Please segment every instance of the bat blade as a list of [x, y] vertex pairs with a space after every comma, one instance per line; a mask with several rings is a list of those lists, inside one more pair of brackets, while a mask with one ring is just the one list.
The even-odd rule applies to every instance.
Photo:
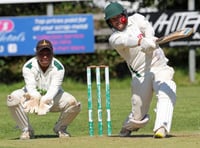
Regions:
[[179, 30], [169, 34], [169, 35], [164, 36], [157, 39], [156, 42], [156, 43], [160, 45], [161, 44], [162, 44], [175, 40], [188, 37], [193, 33], [193, 28], [184, 28], [180, 30]]

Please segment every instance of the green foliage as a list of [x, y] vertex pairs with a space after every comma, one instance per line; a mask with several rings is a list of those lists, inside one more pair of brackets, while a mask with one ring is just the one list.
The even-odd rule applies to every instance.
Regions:
[[146, 7], [154, 5], [155, 1], [153, 0], [144, 0], [142, 4], [142, 7]]
[[[15, 16], [34, 15], [46, 15], [47, 3], [29, 3], [25, 4], [7, 4], [1, 5], [0, 10], [1, 17], [2, 16]], [[98, 8], [93, 9], [92, 6], [88, 5], [91, 3], [82, 1], [81, 2], [75, 1], [69, 1], [67, 2], [59, 2], [53, 3], [54, 7], [54, 14], [68, 14], [87, 13], [97, 13], [101, 11], [103, 11]]]
[[[68, 78], [73, 79], [77, 81], [84, 82], [86, 81], [86, 67], [90, 65], [108, 65], [110, 69], [110, 77], [113, 78], [117, 78], [121, 79], [130, 76], [130, 73], [126, 64], [124, 61], [115, 50], [103, 50], [101, 51], [97, 51], [94, 53], [88, 54], [56, 55], [55, 57], [59, 59], [63, 64], [66, 70], [65, 77], [66, 78]], [[23, 64], [29, 59], [32, 58], [28, 56], [26, 57], [8, 57], [0, 58], [0, 82], [3, 83], [9, 84], [14, 82], [18, 82], [22, 80], [22, 76], [21, 72]], [[186, 85], [184, 84], [189, 84], [188, 69], [188, 49], [186, 48], [182, 48], [172, 49], [164, 48], [164, 50], [169, 60], [169, 65], [175, 68], [175, 75], [179, 75], [176, 78], [178, 83], [181, 84]], [[199, 73], [200, 65], [199, 66], [200, 60], [200, 48], [196, 48], [196, 71], [197, 69], [196, 77], [197, 79], [195, 83], [198, 84], [200, 83]], [[183, 80], [179, 79], [184, 77], [186, 81], [181, 81]]]
[[97, 51], [96, 53], [92, 54], [82, 54], [70, 55], [58, 56], [58, 59], [64, 64], [66, 71], [66, 77], [69, 77], [74, 79], [78, 81], [85, 81], [86, 79], [86, 67], [92, 65], [108, 65], [110, 69], [110, 75], [113, 77], [117, 77], [122, 78], [126, 76], [127, 75], [126, 72], [128, 72], [126, 65], [119, 56], [117, 52], [114, 50], [107, 50], [103, 51]]
[[[190, 48], [188, 47], [184, 47], [180, 48], [168, 48], [164, 49], [164, 50], [166, 54], [169, 59], [169, 65], [170, 65], [178, 69], [182, 69], [183, 72], [187, 74], [189, 73], [189, 52]], [[195, 50], [195, 63], [197, 63], [193, 66], [196, 68], [196, 72], [198, 75], [200, 68], [200, 48], [192, 48], [190, 49]]]
[[11, 4], [13, 5], [7, 4], [1, 5], [0, 10], [1, 17], [2, 16], [17, 16], [34, 15], [45, 15], [46, 13], [46, 4], [44, 3], [35, 3], [31, 4]]
[[75, 2], [69, 2], [59, 3], [55, 3], [54, 8], [55, 8], [54, 12], [55, 10], [55, 14], [78, 14], [76, 13], [80, 14], [83, 13], [81, 14], [88, 13], [97, 13], [101, 11], [99, 8], [95, 8], [95, 9], [91, 7], [89, 2], [82, 2], [84, 1], [77, 2], [73, 1]]
[[5, 57], [0, 59], [0, 82], [2, 83], [6, 83], [17, 82], [21, 80], [22, 78], [21, 74], [21, 70], [22, 66], [25, 61], [23, 59], [10, 57]]
[[[189, 9], [187, 8], [188, 2], [188, 0], [167, 0], [167, 2], [164, 0], [159, 0], [159, 5], [158, 3], [159, 10], [185, 10]], [[180, 7], [177, 7], [178, 6]]]

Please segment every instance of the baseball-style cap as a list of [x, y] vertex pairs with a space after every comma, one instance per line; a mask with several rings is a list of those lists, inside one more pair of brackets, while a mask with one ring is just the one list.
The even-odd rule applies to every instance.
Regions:
[[52, 43], [48, 40], [45, 39], [38, 41], [36, 48], [36, 52], [39, 52], [44, 49], [48, 49], [52, 52], [53, 52], [53, 48]]

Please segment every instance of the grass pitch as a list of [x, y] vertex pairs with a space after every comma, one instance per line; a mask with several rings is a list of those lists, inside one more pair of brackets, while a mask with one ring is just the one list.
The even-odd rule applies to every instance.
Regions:
[[97, 126], [96, 93], [95, 84], [93, 84], [93, 94], [94, 102], [93, 100], [94, 110], [93, 114], [94, 118], [95, 136], [90, 137], [88, 133], [88, 122], [87, 99], [87, 85], [71, 81], [65, 81], [63, 88], [68, 92], [74, 95], [82, 104], [82, 111], [70, 126], [69, 125], [68, 131], [72, 134], [72, 138], [61, 139], [57, 138], [53, 132], [53, 127], [60, 113], [49, 113], [45, 116], [40, 116], [33, 114], [29, 114], [30, 121], [35, 131], [36, 138], [34, 139], [23, 141], [18, 139], [21, 132], [17, 128], [6, 106], [6, 97], [11, 91], [22, 87], [23, 83], [14, 84], [11, 86], [1, 85], [0, 88], [1, 95], [0, 110], [0, 148], [36, 148], [41, 147], [56, 148], [54, 147], [63, 148], [69, 147], [78, 148], [116, 148], [128, 148], [126, 147], [149, 148], [189, 148], [199, 148], [200, 144], [200, 112], [199, 108], [200, 102], [199, 94], [200, 86], [177, 86], [177, 100], [175, 108], [171, 132], [168, 138], [162, 139], [153, 139], [153, 134], [152, 130], [154, 125], [155, 115], [154, 111], [156, 100], [155, 96], [152, 102], [149, 112], [150, 116], [150, 121], [147, 126], [137, 132], [132, 134], [132, 137], [126, 138], [122, 138], [118, 137], [118, 133], [121, 127], [123, 121], [131, 110], [130, 91], [130, 80], [128, 79], [122, 81], [116, 80], [111, 80], [110, 88], [111, 96], [111, 107], [112, 129], [112, 137], [106, 137], [106, 122], [104, 85], [102, 82], [102, 97], [104, 132], [104, 136], [97, 136]]

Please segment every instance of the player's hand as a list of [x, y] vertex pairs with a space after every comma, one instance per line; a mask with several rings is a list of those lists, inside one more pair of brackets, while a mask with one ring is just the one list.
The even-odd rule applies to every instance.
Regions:
[[42, 97], [40, 101], [38, 111], [38, 115], [46, 115], [50, 110], [50, 109], [53, 105], [53, 99], [47, 99]]
[[34, 96], [31, 96], [27, 93], [25, 93], [24, 96], [24, 100], [22, 101], [22, 105], [24, 109], [24, 110], [27, 114], [28, 112], [31, 113], [37, 113], [38, 111], [39, 104], [40, 98], [42, 96], [36, 96], [38, 97]]
[[149, 37], [155, 42], [156, 42], [158, 38], [158, 37], [152, 36], [153, 37]]
[[156, 48], [156, 44], [154, 39], [150, 38], [145, 38], [145, 37], [141, 39], [140, 45], [142, 49], [144, 52], [149, 51], [151, 51], [155, 49]]

